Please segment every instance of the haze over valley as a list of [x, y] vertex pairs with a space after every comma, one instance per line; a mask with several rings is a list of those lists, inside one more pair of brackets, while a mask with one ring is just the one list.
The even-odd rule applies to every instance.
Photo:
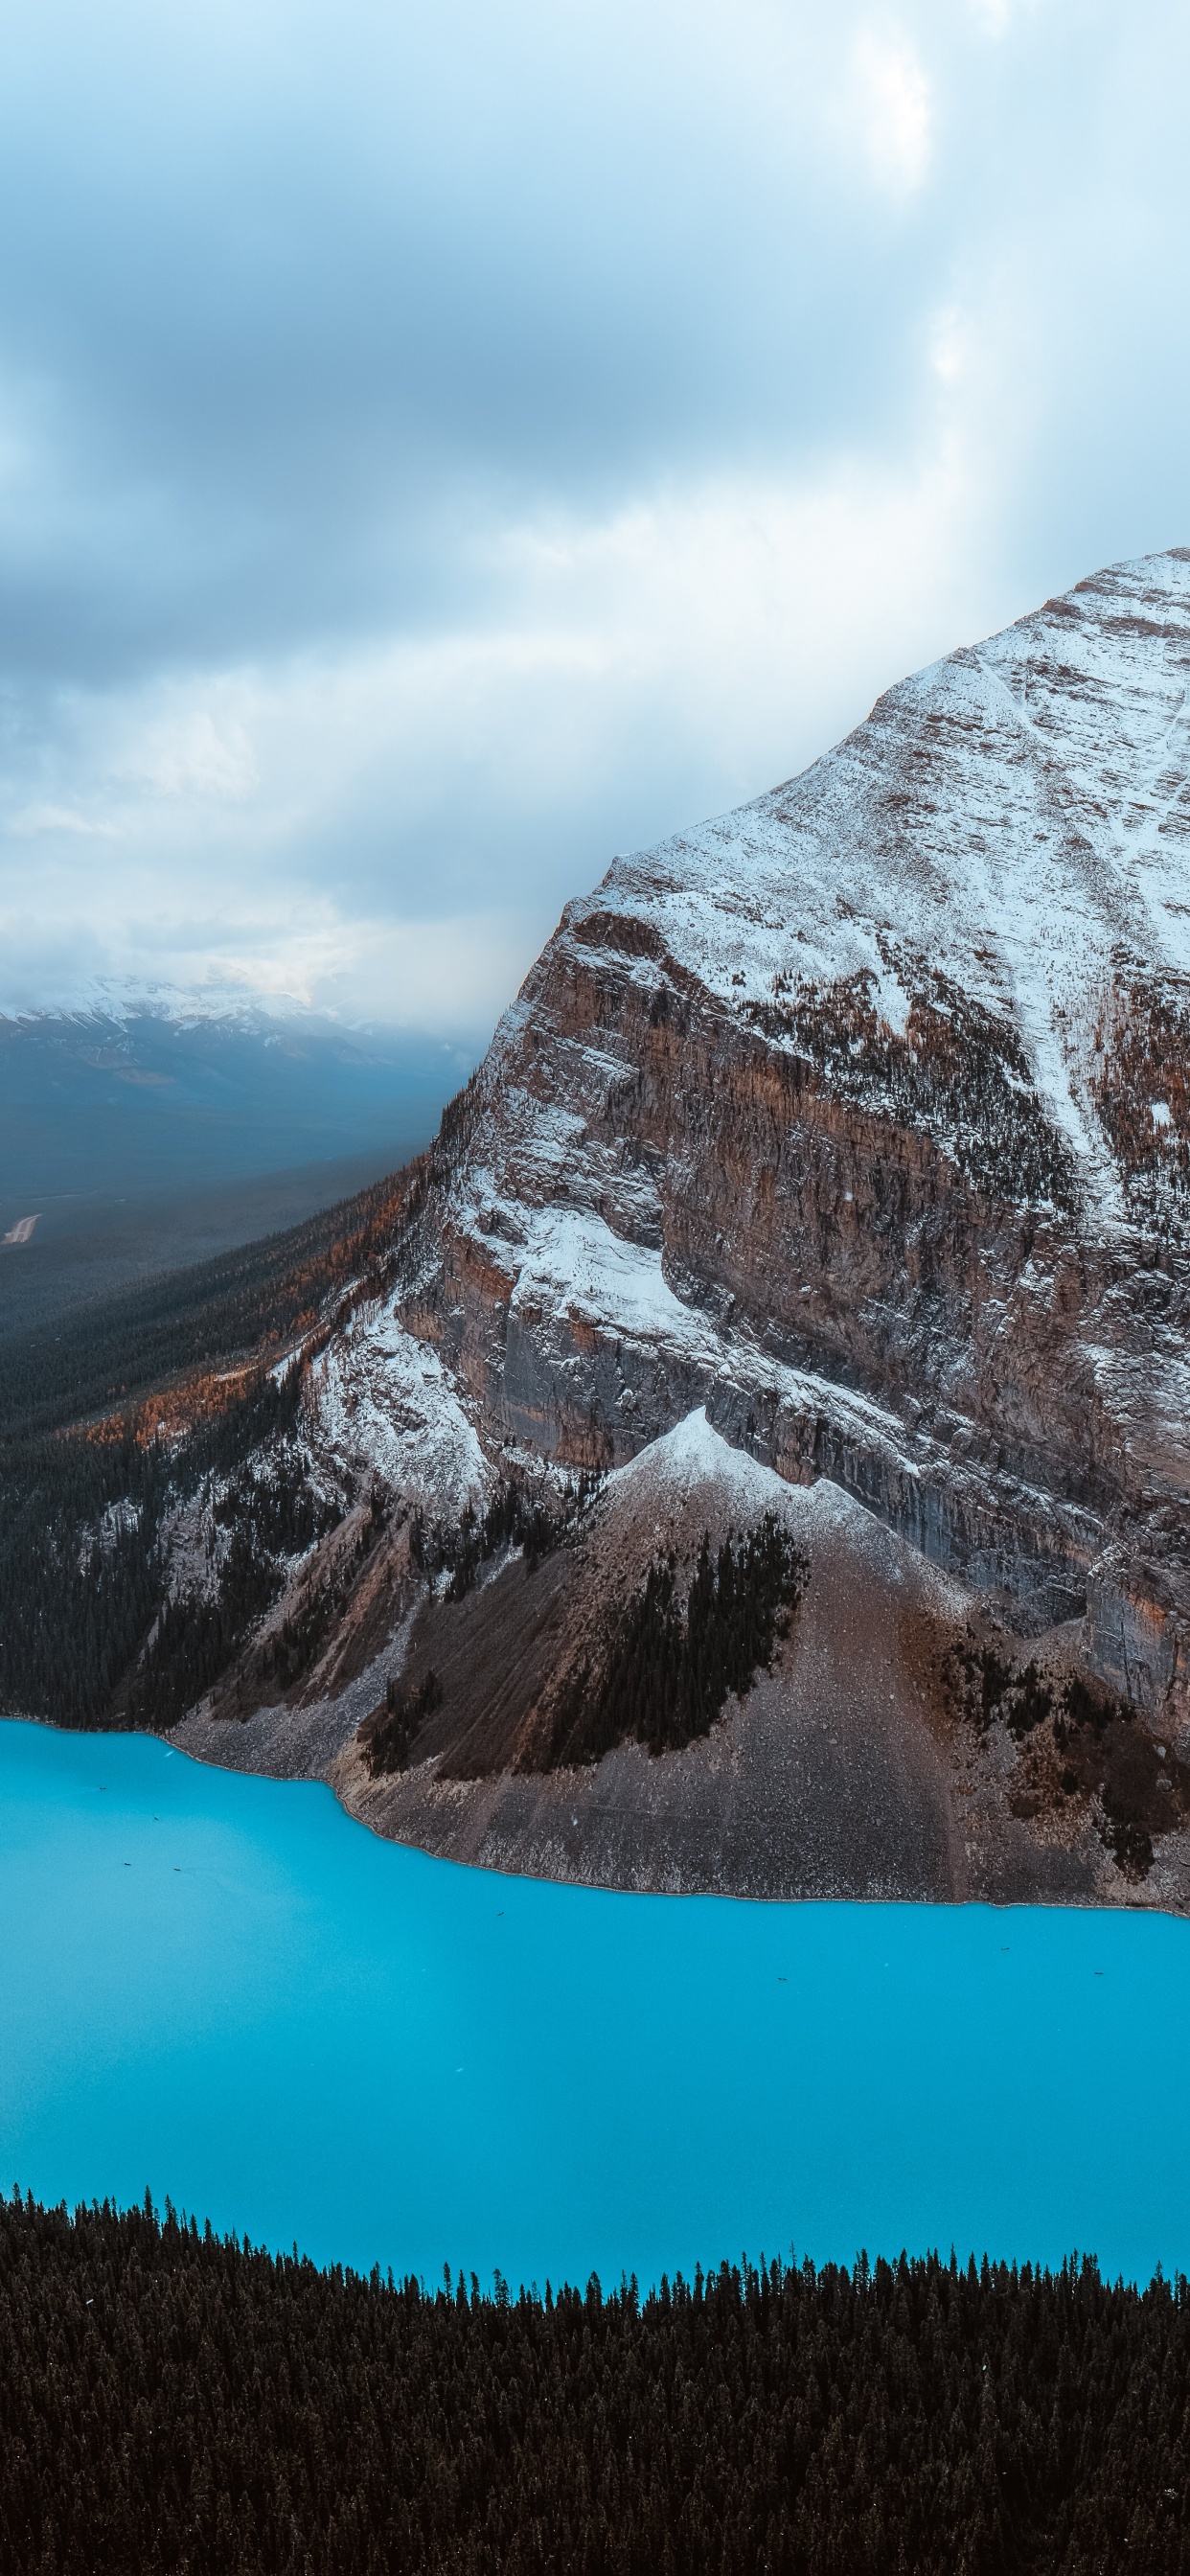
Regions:
[[159, 998], [113, 1008], [0, 1019], [0, 1231], [25, 1257], [0, 1262], [0, 1335], [22, 1329], [131, 1280], [194, 1262], [299, 1221], [397, 1167], [430, 1141], [445, 1102], [471, 1067], [469, 1052], [438, 1039], [347, 1028], [313, 1014]]

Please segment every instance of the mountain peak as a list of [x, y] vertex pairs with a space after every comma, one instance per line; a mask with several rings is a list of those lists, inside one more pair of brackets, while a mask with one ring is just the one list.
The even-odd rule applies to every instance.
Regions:
[[[1182, 1814], [1157, 1794], [1190, 1744], [1190, 1255], [1190, 553], [1176, 550], [1102, 571], [1005, 631], [904, 680], [832, 752], [755, 802], [613, 866], [595, 892], [571, 904], [410, 1189], [383, 1296], [334, 1337], [311, 1371], [312, 1438], [324, 1466], [379, 1477], [457, 1569], [481, 1544], [448, 1537], [464, 1497], [488, 1533], [519, 1528], [580, 1472], [604, 1474], [681, 1435], [705, 1491], [670, 1521], [657, 1454], [655, 1534], [617, 1482], [547, 1581], [531, 1643], [499, 1563], [482, 1614], [394, 1581], [392, 1618], [412, 1619], [413, 1786], [347, 1790], [429, 1847], [538, 1867], [563, 1793], [578, 1837], [563, 1869], [671, 1884], [641, 1816], [666, 1814], [686, 1854], [675, 1884], [745, 1884], [755, 1892], [1119, 1893], [1159, 1824]], [[745, 1454], [788, 1501], [776, 1519], [811, 1567], [792, 1662], [776, 1662], [763, 1724], [687, 1752], [609, 1753], [608, 1794], [635, 1804], [631, 1834], [583, 1843], [586, 1789], [515, 1786], [553, 1761], [542, 1746], [605, 1740], [620, 1586], [652, 1582], [653, 1653], [684, 1655], [682, 1557], [699, 1512], [720, 1547], [741, 1507], [720, 1459]], [[901, 1763], [918, 1783], [891, 1879], [863, 1805], [831, 1890], [796, 1865], [788, 1835], [825, 1833], [820, 1804], [791, 1824], [776, 1777], [823, 1707], [845, 1712], [856, 1690], [873, 1783]], [[771, 1868], [722, 1859], [724, 1785], [738, 1756], [760, 1801], [775, 1798]], [[1115, 1828], [1107, 1748], [1133, 1708], [1147, 1729], [1146, 1805]], [[1173, 1903], [1190, 1898], [1190, 1839], [1173, 1833], [1149, 1886]], [[985, 1759], [982, 1828], [963, 1848], [954, 1766]], [[1080, 1709], [1091, 1749], [1062, 1763], [1063, 1709]], [[781, 1554], [777, 1538], [721, 1573], [729, 1589]], [[717, 1578], [703, 1566], [700, 1617], [712, 1618]], [[585, 1690], [599, 1710], [570, 1725]]]

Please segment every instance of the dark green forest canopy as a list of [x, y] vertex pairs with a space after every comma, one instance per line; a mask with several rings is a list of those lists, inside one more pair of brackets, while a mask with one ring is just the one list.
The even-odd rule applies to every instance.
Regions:
[[[205, 1474], [233, 1475], [262, 1443], [282, 1438], [297, 1418], [299, 1368], [277, 1374], [278, 1357], [301, 1341], [308, 1356], [346, 1303], [379, 1292], [403, 1222], [424, 1187], [424, 1164], [417, 1164], [296, 1227], [203, 1264], [121, 1292], [3, 1345], [0, 1386], [0, 1709], [89, 1727], [128, 1720], [171, 1724], [222, 1668], [275, 1589], [272, 1558], [259, 1552], [259, 1510], [242, 1478], [247, 1507], [222, 1598], [211, 1615], [157, 1641], [157, 1669], [140, 1674], [140, 1661], [165, 1598], [165, 1567], [157, 1538], [164, 1514], [195, 1491]], [[294, 1499], [292, 1544], [299, 1538], [300, 1497]], [[156, 1438], [156, 1411], [166, 1413], [165, 1438]]]
[[639, 2296], [635, 2282], [512, 2296], [448, 2275], [439, 2291], [271, 2256], [146, 2209], [45, 2210], [18, 2196], [0, 2206], [0, 2576], [165, 2576], [579, 2576], [1016, 2576], [1084, 2576], [1121, 2567], [1157, 2576], [1190, 2569], [1190, 2292], [1185, 2281], [1109, 2287], [1088, 2260], [1050, 2272], [928, 2259], [841, 2268], [740, 2263]]
[[[326, 1519], [321, 1505], [299, 1495], [300, 1459], [280, 1448], [299, 1420], [302, 1371], [355, 1306], [389, 1291], [417, 1264], [419, 1235], [435, 1178], [450, 1174], [463, 1150], [478, 1093], [474, 1076], [445, 1110], [433, 1147], [395, 1174], [301, 1224], [184, 1271], [169, 1272], [3, 1342], [0, 1372], [0, 1711], [89, 1727], [135, 1722], [170, 1726], [224, 1668], [282, 1583], [280, 1559], [262, 1544], [267, 1520], [279, 1546], [300, 1544], [303, 1525]], [[244, 1511], [217, 1602], [164, 1612], [167, 1588], [162, 1526], [210, 1474], [237, 1480]], [[287, 1532], [251, 1484], [251, 1460], [268, 1445]]]
[[48, 1325], [5, 1338], [0, 1370], [0, 1442], [31, 1438], [131, 1404], [190, 1370], [206, 1369], [286, 1344], [297, 1331], [312, 1324], [334, 1292], [358, 1281], [361, 1295], [376, 1283], [370, 1276], [389, 1248], [420, 1167], [415, 1165], [294, 1227], [183, 1270], [174, 1270], [88, 1304]]
[[614, 1744], [636, 1739], [655, 1755], [678, 1749], [709, 1732], [731, 1691], [746, 1696], [760, 1669], [769, 1669], [777, 1642], [787, 1635], [809, 1564], [771, 1512], [742, 1538], [731, 1532], [714, 1554], [707, 1532], [682, 1600], [676, 1557], [655, 1557], [643, 1586], [613, 1616], [593, 1668], [586, 1662], [558, 1706], [545, 1759], [546, 1767], [598, 1761]]

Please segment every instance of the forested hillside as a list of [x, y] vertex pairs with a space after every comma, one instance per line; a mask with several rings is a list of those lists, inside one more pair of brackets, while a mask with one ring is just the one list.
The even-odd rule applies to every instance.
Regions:
[[145, 2209], [44, 2210], [19, 2197], [0, 2205], [0, 2576], [413, 2576], [786, 2576], [1086, 2576], [1125, 2567], [1135, 2576], [1177, 2576], [1190, 2565], [1190, 2286], [1158, 2279], [1143, 2291], [1105, 2284], [1089, 2259], [1048, 2272], [926, 2258], [842, 2269], [741, 2262], [639, 2295], [635, 2281], [519, 2294], [448, 2273], [438, 2291], [266, 2254]]
[[328, 1296], [348, 1282], [364, 1278], [389, 1244], [416, 1165], [291, 1228], [211, 1260], [101, 1299], [50, 1327], [7, 1340], [0, 1382], [0, 1438], [4, 1441], [55, 1429], [134, 1400], [191, 1370], [215, 1368], [268, 1347], [274, 1352], [318, 1316]]
[[0, 1707], [90, 1727], [122, 1715], [172, 1716], [210, 1680], [269, 1597], [278, 1553], [302, 1542], [311, 1506], [282, 1468], [269, 1507], [270, 1529], [256, 1528], [265, 1503], [247, 1488], [237, 1551], [214, 1624], [182, 1641], [139, 1686], [130, 1678], [164, 1602], [167, 1571], [160, 1542], [162, 1522], [211, 1472], [232, 1475], [265, 1439], [283, 1437], [297, 1415], [302, 1360], [285, 1370], [277, 1364], [300, 1338], [308, 1349], [330, 1327], [343, 1296], [370, 1290], [420, 1168], [416, 1165], [295, 1228], [218, 1259], [112, 1297], [6, 1346], [0, 1394]]

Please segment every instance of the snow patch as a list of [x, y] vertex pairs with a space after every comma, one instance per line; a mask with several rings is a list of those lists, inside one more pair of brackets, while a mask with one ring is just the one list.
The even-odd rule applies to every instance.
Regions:
[[526, 1241], [510, 1312], [521, 1317], [544, 1310], [562, 1324], [575, 1317], [639, 1340], [662, 1340], [688, 1346], [717, 1366], [719, 1342], [698, 1312], [682, 1303], [664, 1279], [660, 1252], [623, 1240], [593, 1211], [569, 1207], [536, 1209], [529, 1217]]
[[332, 1343], [311, 1369], [310, 1398], [318, 1438], [359, 1472], [374, 1472], [425, 1512], [455, 1520], [468, 1502], [483, 1504], [496, 1481], [455, 1387], [433, 1349], [408, 1333], [389, 1306], [359, 1320]]
[[707, 1482], [729, 1488], [741, 1512], [759, 1516], [767, 1510], [781, 1510], [794, 1489], [771, 1468], [726, 1441], [711, 1424], [704, 1408], [696, 1407], [670, 1431], [649, 1444], [635, 1458], [608, 1476], [606, 1489], [643, 1493], [655, 1486], [669, 1497], [683, 1497]]
[[[881, 1018], [903, 1036], [908, 1002], [888, 953], [925, 957], [981, 1007], [1016, 1026], [1045, 1112], [1077, 1156], [1082, 1181], [1104, 1224], [1124, 1219], [1119, 1183], [1089, 1096], [1089, 1069], [1079, 1054], [1091, 992], [1111, 989], [1121, 955], [1178, 978], [1190, 972], [1190, 903], [1187, 899], [1190, 738], [1190, 565], [1173, 553], [1115, 566], [979, 646], [952, 656], [885, 693], [865, 723], [807, 770], [755, 802], [635, 857], [617, 861], [589, 903], [648, 923], [661, 950], [712, 990], [747, 1004], [798, 985], [874, 975]], [[640, 973], [656, 983], [664, 966], [642, 960]]]

